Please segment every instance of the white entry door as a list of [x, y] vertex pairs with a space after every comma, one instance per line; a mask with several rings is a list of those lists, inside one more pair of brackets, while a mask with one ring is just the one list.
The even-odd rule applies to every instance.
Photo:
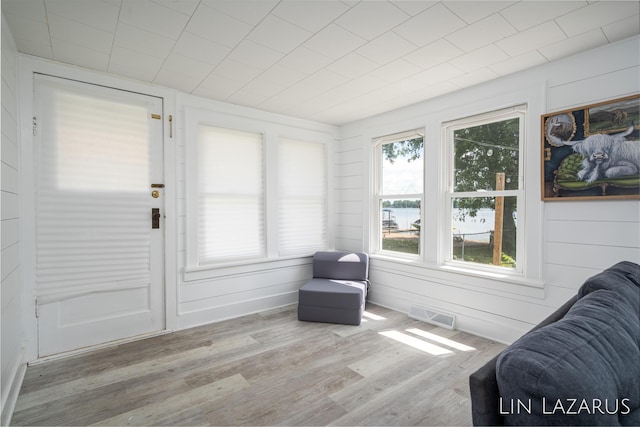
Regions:
[[36, 162], [36, 280], [39, 357], [45, 356], [154, 332], [164, 329], [164, 238], [163, 150], [162, 135], [162, 99], [114, 89], [45, 76], [36, 76], [34, 125]]

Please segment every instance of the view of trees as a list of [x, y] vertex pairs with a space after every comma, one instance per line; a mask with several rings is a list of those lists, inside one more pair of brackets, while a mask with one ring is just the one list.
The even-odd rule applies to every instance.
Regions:
[[[466, 192], [496, 189], [496, 174], [500, 172], [505, 174], [504, 190], [518, 189], [519, 163], [519, 118], [505, 120], [454, 130], [454, 192]], [[508, 256], [515, 259], [516, 243], [516, 217], [517, 209], [515, 197], [504, 197], [503, 235], [502, 250]], [[400, 156], [412, 161], [420, 159], [423, 148], [423, 138], [415, 138], [396, 143], [383, 145], [382, 149], [385, 159], [392, 163]], [[467, 217], [475, 217], [480, 209], [495, 209], [495, 197], [484, 197], [481, 193], [476, 197], [455, 198], [455, 203], [460, 221]], [[405, 201], [396, 201], [383, 207], [395, 207], [396, 203], [400, 204]], [[416, 207], [418, 206], [402, 206], [396, 207]]]

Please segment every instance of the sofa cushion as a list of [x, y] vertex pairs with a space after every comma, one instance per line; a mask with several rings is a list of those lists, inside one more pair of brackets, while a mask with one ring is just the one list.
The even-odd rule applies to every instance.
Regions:
[[638, 423], [640, 400], [640, 319], [639, 314], [640, 286], [627, 276], [635, 277], [637, 272], [633, 266], [617, 265], [612, 272], [604, 272], [587, 281], [581, 290], [580, 297], [563, 319], [525, 335], [502, 353], [497, 362], [497, 381], [501, 396], [500, 411], [505, 416], [507, 425], [631, 425]]
[[313, 259], [313, 278], [319, 278], [364, 281], [368, 279], [368, 269], [369, 259], [366, 253], [345, 252], [325, 251], [319, 251], [314, 254]]

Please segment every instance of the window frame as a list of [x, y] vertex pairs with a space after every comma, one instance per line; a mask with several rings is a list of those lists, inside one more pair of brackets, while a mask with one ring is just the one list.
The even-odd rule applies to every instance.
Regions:
[[[424, 129], [419, 128], [390, 134], [385, 136], [377, 137], [373, 139], [374, 154], [374, 192], [372, 202], [373, 209], [371, 233], [371, 251], [375, 254], [395, 258], [413, 261], [420, 261], [424, 260], [424, 240], [420, 234], [418, 246], [419, 250], [418, 254], [413, 254], [404, 252], [388, 250], [383, 249], [382, 244], [382, 203], [386, 200], [401, 200], [418, 199], [420, 202], [420, 206], [424, 206], [425, 200], [425, 135]], [[419, 161], [422, 162], [422, 193], [383, 194], [383, 161], [382, 146], [385, 145], [410, 139], [420, 137], [423, 139], [423, 154]], [[424, 210], [420, 209], [420, 221], [424, 225]]]
[[[332, 157], [329, 145], [336, 139], [332, 129], [320, 127], [306, 127], [274, 121], [259, 117], [248, 117], [220, 112], [197, 106], [185, 106], [184, 111], [183, 144], [178, 149], [178, 155], [182, 152], [184, 156], [184, 230], [183, 280], [187, 282], [226, 275], [233, 271], [243, 272], [258, 265], [275, 262], [275, 265], [288, 265], [295, 260], [313, 254], [309, 253], [282, 256], [279, 254], [278, 217], [279, 198], [278, 191], [278, 139], [287, 139], [324, 145], [324, 158], [325, 188], [330, 190], [332, 183]], [[264, 256], [260, 257], [200, 264], [198, 257], [198, 124], [260, 134], [263, 136], [264, 210], [264, 239], [265, 245]], [[330, 192], [326, 190], [325, 217], [326, 237], [325, 250], [332, 248], [334, 236], [332, 219], [333, 201]]]
[[[524, 263], [518, 259], [526, 257], [525, 248], [526, 211], [524, 207], [526, 202], [526, 194], [524, 186], [524, 168], [525, 162], [527, 107], [526, 103], [514, 106], [486, 112], [442, 123], [442, 133], [444, 148], [446, 181], [443, 193], [443, 212], [445, 227], [442, 240], [440, 245], [442, 253], [440, 258], [442, 265], [491, 273], [495, 272], [509, 276], [522, 276], [524, 272]], [[482, 190], [459, 192], [454, 191], [455, 154], [454, 141], [454, 131], [462, 129], [509, 120], [509, 119], [519, 118], [518, 188], [514, 190]], [[459, 198], [494, 198], [501, 197], [516, 197], [516, 204], [518, 208], [518, 226], [516, 230], [516, 267], [512, 268], [453, 259], [453, 200]]]

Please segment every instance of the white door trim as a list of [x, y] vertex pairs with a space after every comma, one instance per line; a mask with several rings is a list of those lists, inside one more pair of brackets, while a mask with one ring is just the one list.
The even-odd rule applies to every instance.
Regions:
[[[174, 331], [178, 324], [177, 301], [177, 264], [178, 248], [176, 196], [176, 159], [180, 137], [176, 127], [176, 92], [169, 89], [122, 79], [116, 77], [47, 60], [18, 54], [19, 105], [19, 130], [21, 165], [20, 233], [21, 237], [21, 268], [23, 288], [23, 307], [25, 327], [25, 335], [26, 361], [38, 360], [36, 307], [35, 300], [36, 291], [35, 282], [35, 261], [34, 257], [36, 240], [35, 227], [35, 170], [34, 139], [32, 131], [32, 121], [34, 109], [34, 73], [45, 74], [147, 95], [163, 98], [163, 130], [164, 164], [165, 232], [164, 247], [165, 261], [164, 265], [165, 287], [164, 303], [165, 331]], [[171, 136], [167, 120], [170, 115], [174, 118]]]

